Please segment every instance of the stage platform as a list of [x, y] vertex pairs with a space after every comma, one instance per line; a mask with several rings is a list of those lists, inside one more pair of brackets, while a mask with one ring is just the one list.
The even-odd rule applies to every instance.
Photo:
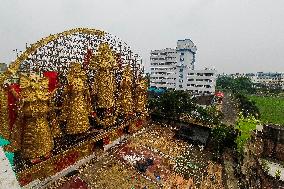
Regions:
[[15, 163], [15, 171], [20, 185], [25, 186], [32, 182], [39, 183], [59, 173], [87, 157], [91, 157], [98, 149], [105, 150], [105, 146], [109, 145], [123, 135], [128, 134], [135, 132], [145, 125], [146, 122], [138, 119], [136, 120], [130, 120], [119, 124], [113, 127], [106, 130], [100, 129], [102, 130], [92, 129], [83, 135], [73, 136], [65, 136], [59, 140], [55, 140], [56, 144], [51, 157], [36, 164], [33, 164], [28, 161], [24, 160], [16, 154]]

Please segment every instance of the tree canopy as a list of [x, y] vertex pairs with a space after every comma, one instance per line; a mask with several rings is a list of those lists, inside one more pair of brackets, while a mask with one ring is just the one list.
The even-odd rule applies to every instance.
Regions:
[[253, 93], [255, 90], [252, 82], [250, 78], [244, 77], [233, 78], [228, 76], [219, 76], [217, 79], [216, 84], [216, 88], [219, 90], [229, 90], [233, 92], [234, 93]]
[[185, 113], [189, 113], [195, 109], [196, 109], [196, 103], [194, 98], [188, 93], [184, 91], [166, 91], [166, 92], [155, 98], [151, 98], [149, 102], [149, 106], [154, 112], [155, 113], [167, 118], [174, 119], [179, 119], [180, 115]]

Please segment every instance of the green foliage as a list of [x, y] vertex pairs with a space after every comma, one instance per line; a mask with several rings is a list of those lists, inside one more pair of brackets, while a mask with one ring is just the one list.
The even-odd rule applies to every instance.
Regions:
[[260, 118], [260, 113], [259, 109], [256, 104], [256, 102], [250, 99], [246, 96], [243, 94], [238, 93], [234, 95], [238, 103], [239, 107], [238, 107], [240, 111], [244, 117], [247, 117], [251, 115], [258, 119]]
[[235, 147], [235, 143], [236, 133], [235, 129], [224, 124], [217, 125], [219, 126], [213, 128], [211, 132], [212, 139], [215, 145], [213, 146], [214, 150], [219, 156], [223, 154], [225, 146], [230, 148]]
[[281, 170], [277, 169], [275, 173], [275, 177], [276, 179], [280, 179], [281, 174]]
[[219, 76], [216, 81], [216, 88], [219, 90], [232, 90], [232, 85], [234, 81], [235, 80], [231, 77], [225, 76]]
[[162, 116], [163, 117], [171, 119], [179, 119], [182, 114], [190, 113], [191, 112], [195, 109], [196, 109], [196, 105], [195, 101], [190, 94], [184, 91], [167, 91], [160, 96], [156, 98], [150, 99], [149, 104], [150, 109], [152, 109], [154, 114], [157, 114]]
[[254, 93], [255, 91], [254, 86], [253, 88], [253, 84], [251, 80], [251, 79], [244, 77], [235, 78], [235, 79], [231, 77], [227, 76], [221, 76], [217, 78], [216, 84], [216, 88], [219, 90], [229, 90], [233, 92], [234, 93]]
[[185, 91], [167, 91], [159, 96], [150, 98], [148, 102], [149, 108], [151, 111], [152, 118], [162, 118], [170, 120], [170, 119], [175, 120], [190, 121], [188, 122], [195, 121], [207, 125], [219, 125], [221, 119], [224, 115], [214, 106], [208, 106], [205, 108], [197, 105], [194, 97], [190, 94]]
[[259, 109], [261, 116], [261, 121], [266, 123], [279, 124], [284, 125], [284, 97], [277, 97], [265, 96], [267, 97], [261, 96], [249, 96], [250, 99], [256, 102], [256, 105]]
[[219, 125], [220, 123], [220, 121], [223, 116], [223, 114], [219, 111], [217, 110], [216, 106], [209, 106], [205, 108], [203, 107], [197, 107], [196, 112], [198, 114], [194, 114], [193, 117], [198, 121], [204, 124], [209, 125]]
[[239, 134], [236, 139], [237, 148], [238, 152], [242, 154], [243, 152], [243, 148], [246, 143], [250, 138], [251, 136], [251, 132], [256, 129], [257, 124], [259, 124], [259, 120], [258, 120], [253, 116], [251, 116], [251, 115], [245, 118], [241, 113], [237, 122], [236, 128], [239, 132]]

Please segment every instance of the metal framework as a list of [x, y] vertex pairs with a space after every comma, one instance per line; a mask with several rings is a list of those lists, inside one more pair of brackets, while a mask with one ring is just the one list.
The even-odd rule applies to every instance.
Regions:
[[[69, 66], [71, 62], [76, 62], [83, 63], [88, 50], [95, 54], [100, 43], [108, 43], [111, 48], [116, 55], [118, 61], [123, 67], [128, 64], [130, 64], [134, 76], [134, 80], [143, 72], [142, 65], [142, 61], [141, 57], [137, 54], [133, 53], [130, 48], [127, 44], [117, 37], [109, 33], [102, 31], [84, 28], [77, 28], [47, 37], [28, 47], [27, 51], [32, 51], [21, 61], [19, 72], [25, 73], [36, 72], [41, 73], [45, 71], [55, 71], [63, 75], [67, 73]], [[87, 69], [87, 72], [90, 77], [92, 77], [94, 72]], [[117, 71], [118, 75], [123, 70], [121, 69]]]

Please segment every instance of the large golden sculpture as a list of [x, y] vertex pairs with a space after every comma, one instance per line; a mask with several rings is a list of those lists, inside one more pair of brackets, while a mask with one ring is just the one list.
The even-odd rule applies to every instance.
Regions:
[[108, 44], [107, 43], [103, 43], [99, 46], [97, 55], [94, 56], [91, 60], [91, 67], [96, 70], [95, 83], [94, 81], [93, 94], [96, 96], [97, 108], [113, 108], [115, 104], [115, 96], [116, 88], [115, 81], [114, 70], [117, 69], [117, 65], [115, 57]]
[[114, 71], [117, 69], [117, 63], [114, 55], [107, 43], [103, 43], [99, 46], [97, 54], [91, 59], [91, 66], [96, 72], [93, 90], [93, 93], [96, 99], [96, 109], [101, 111], [102, 115], [95, 117], [98, 124], [106, 128], [116, 123], [117, 112], [115, 109], [115, 98], [116, 88]]
[[36, 77], [32, 78], [25, 76], [20, 76], [20, 87], [21, 91], [19, 94], [15, 91], [13, 91], [14, 96], [18, 99], [18, 114], [11, 138], [11, 145], [15, 150], [19, 150], [24, 158], [31, 159], [35, 159], [49, 154], [53, 148], [53, 135], [52, 130], [48, 122], [47, 117], [50, 110], [49, 103], [51, 98], [53, 94], [48, 91], [48, 79]]
[[129, 65], [127, 65], [124, 70], [123, 72], [122, 79], [120, 84], [118, 102], [119, 112], [123, 114], [124, 115], [129, 115], [133, 113], [133, 93], [132, 95], [133, 87], [133, 78], [131, 70]]
[[63, 105], [62, 118], [66, 120], [67, 124], [66, 125], [66, 134], [77, 134], [86, 132], [90, 127], [89, 120], [88, 116], [92, 113], [91, 101], [89, 91], [87, 83], [87, 77], [85, 72], [81, 68], [80, 63], [72, 63], [67, 78], [68, 84], [65, 89], [64, 94], [64, 101]]
[[10, 136], [9, 127], [8, 107], [8, 91], [7, 87], [3, 85], [4, 86], [0, 85], [0, 124], [1, 122], [0, 131], [0, 136], [1, 136], [6, 139], [9, 140]]

